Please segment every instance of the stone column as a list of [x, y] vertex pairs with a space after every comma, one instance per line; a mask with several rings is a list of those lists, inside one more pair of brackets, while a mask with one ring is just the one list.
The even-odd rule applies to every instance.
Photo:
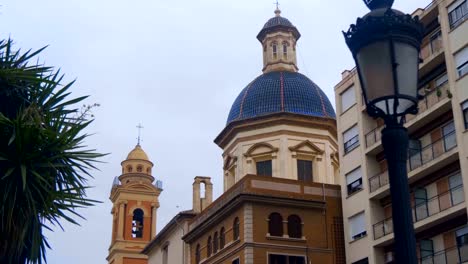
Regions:
[[118, 240], [123, 240], [124, 229], [125, 211], [125, 205], [128, 203], [125, 201], [121, 201], [119, 205], [118, 220], [117, 241]]
[[157, 209], [158, 207], [156, 203], [152, 203], [154, 204], [151, 204], [152, 208], [152, 215], [151, 228], [152, 232], [151, 236], [153, 239], [156, 235], [157, 219]]

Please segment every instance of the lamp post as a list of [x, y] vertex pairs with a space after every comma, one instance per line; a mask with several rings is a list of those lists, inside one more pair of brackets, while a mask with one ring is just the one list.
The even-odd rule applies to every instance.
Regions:
[[382, 132], [382, 142], [388, 165], [393, 218], [393, 225], [395, 241], [394, 245], [396, 263], [417, 264], [415, 240], [406, 165], [407, 161], [409, 140], [408, 133], [403, 124], [405, 114], [416, 114], [418, 97], [418, 71], [420, 46], [423, 36], [423, 27], [419, 20], [392, 8], [394, 0], [364, 0], [371, 11], [362, 18], [358, 18], [356, 24], [353, 24], [347, 32], [343, 32], [347, 44], [354, 58], [368, 114], [373, 117], [381, 117], [385, 122], [385, 127]]

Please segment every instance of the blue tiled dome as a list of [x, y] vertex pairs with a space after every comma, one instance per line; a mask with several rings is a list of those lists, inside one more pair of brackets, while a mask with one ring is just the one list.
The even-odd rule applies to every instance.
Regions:
[[285, 18], [280, 16], [276, 16], [268, 20], [265, 24], [263, 28], [264, 29], [270, 28], [276, 26], [294, 27], [294, 26], [289, 20]]
[[297, 72], [269, 72], [258, 77], [245, 88], [241, 92], [232, 105], [228, 118], [227, 123], [262, 116], [283, 112], [318, 117], [331, 118], [335, 119], [336, 117], [334, 110], [329, 100], [323, 91], [307, 77]]
[[299, 39], [301, 35], [300, 34], [296, 27], [287, 19], [281, 16], [280, 15], [281, 11], [280, 10], [276, 10], [275, 12], [276, 16], [272, 18], [267, 21], [262, 29], [257, 36], [257, 38], [261, 43], [266, 35], [266, 34], [280, 30], [290, 32], [292, 32], [297, 41]]

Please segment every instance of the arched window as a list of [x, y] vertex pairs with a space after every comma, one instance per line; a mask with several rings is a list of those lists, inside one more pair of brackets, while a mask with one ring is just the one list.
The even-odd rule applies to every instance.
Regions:
[[212, 253], [212, 240], [211, 236], [208, 237], [207, 246], [207, 257], [210, 257]]
[[283, 42], [282, 47], [283, 45], [283, 59], [286, 60], [287, 60], [288, 44], [287, 42]]
[[269, 217], [269, 232], [270, 236], [283, 236], [283, 221], [282, 216], [278, 213], [271, 213]]
[[215, 254], [218, 250], [219, 241], [218, 238], [219, 240], [218, 236], [218, 232], [215, 232], [215, 233], [213, 237], [213, 251]]
[[131, 173], [133, 169], [132, 170], [132, 166], [128, 165], [130, 166], [127, 166], [127, 170], [130, 174]]
[[197, 244], [196, 248], [195, 255], [196, 264], [199, 264], [201, 259], [200, 244]]
[[239, 229], [240, 223], [239, 224], [239, 219], [240, 218], [236, 217], [233, 224], [233, 240], [238, 240], [239, 238], [240, 233]]
[[132, 228], [132, 237], [135, 238], [142, 238], [144, 225], [143, 227], [144, 222], [143, 221], [144, 217], [144, 213], [142, 209], [136, 209], [133, 211]]
[[137, 172], [142, 172], [143, 171], [143, 167], [140, 165], [138, 165], [137, 168]]
[[276, 45], [276, 43], [273, 43], [272, 48], [272, 52], [273, 58], [275, 61], [278, 57], [277, 43]]
[[290, 238], [302, 238], [302, 222], [300, 217], [296, 215], [290, 215], [288, 218], [288, 234]]
[[225, 245], [225, 230], [223, 226], [220, 231], [220, 237], [219, 239], [220, 249], [223, 249]]

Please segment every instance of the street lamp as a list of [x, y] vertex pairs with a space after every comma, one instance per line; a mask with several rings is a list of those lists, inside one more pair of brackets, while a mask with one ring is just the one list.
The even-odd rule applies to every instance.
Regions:
[[397, 10], [391, 9], [394, 0], [364, 0], [371, 11], [362, 18], [358, 18], [356, 24], [353, 24], [347, 32], [343, 32], [347, 44], [354, 58], [368, 114], [373, 117], [381, 117], [385, 122], [385, 127], [382, 132], [382, 142], [388, 165], [392, 206], [395, 243], [395, 255], [397, 263], [417, 264], [416, 248], [411, 209], [406, 165], [409, 140], [407, 131], [403, 124], [405, 114], [417, 114], [418, 90], [418, 71], [420, 46], [423, 36], [423, 27], [418, 18], [414, 18]]

